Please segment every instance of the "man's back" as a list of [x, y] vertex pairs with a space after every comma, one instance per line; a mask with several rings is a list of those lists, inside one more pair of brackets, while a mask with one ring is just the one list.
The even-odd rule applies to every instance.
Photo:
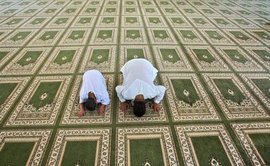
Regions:
[[97, 70], [89, 70], [85, 72], [83, 76], [83, 83], [87, 86], [91, 86], [91, 90], [92, 88], [95, 89], [103, 89], [105, 88], [106, 90], [106, 86], [103, 85], [104, 81], [104, 79], [101, 73]]
[[137, 79], [138, 79], [147, 83], [151, 85], [153, 82], [157, 74], [157, 69], [153, 67], [153, 65], [148, 61], [144, 59], [134, 59], [129, 61], [121, 68], [121, 72], [123, 73], [124, 80], [123, 85], [129, 86], [131, 84]]
[[98, 101], [98, 102], [102, 102], [100, 101], [103, 100], [105, 105], [106, 105], [110, 102], [109, 97], [107, 90], [106, 82], [102, 74], [102, 73], [97, 70], [89, 70], [85, 72], [83, 76], [83, 80], [80, 95], [80, 103], [87, 99], [88, 98], [88, 94], [91, 90], [95, 94]]

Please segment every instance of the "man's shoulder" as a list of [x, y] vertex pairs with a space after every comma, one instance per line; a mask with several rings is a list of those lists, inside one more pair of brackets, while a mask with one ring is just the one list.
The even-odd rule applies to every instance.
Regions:
[[145, 66], [145, 65], [150, 66], [152, 66], [152, 64], [147, 60], [143, 58], [136, 58], [138, 59], [134, 59], [127, 61], [129, 62], [126, 62], [122, 69], [127, 68], [125, 67], [136, 66], [138, 65], [138, 67], [142, 65]]
[[143, 58], [135, 58], [137, 59], [133, 59], [127, 62], [127, 63], [138, 62], [144, 62], [151, 63], [149, 61]]
[[84, 76], [89, 75], [101, 75], [103, 74], [99, 71], [94, 69], [92, 70], [87, 70], [84, 74]]
[[102, 73], [98, 70], [94, 69], [90, 70], [85, 71], [85, 73]]

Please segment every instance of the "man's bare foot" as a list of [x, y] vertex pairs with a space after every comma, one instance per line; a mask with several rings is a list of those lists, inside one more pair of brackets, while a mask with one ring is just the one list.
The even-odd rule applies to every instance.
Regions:
[[80, 110], [82, 111], [77, 112], [77, 116], [80, 117], [85, 115], [85, 111]]

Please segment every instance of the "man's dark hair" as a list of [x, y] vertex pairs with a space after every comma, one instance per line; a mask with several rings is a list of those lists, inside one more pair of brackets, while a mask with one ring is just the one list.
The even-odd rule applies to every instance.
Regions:
[[94, 111], [96, 107], [96, 103], [94, 99], [92, 98], [88, 98], [85, 103], [85, 108], [90, 111]]
[[146, 109], [145, 102], [143, 101], [134, 101], [134, 105], [133, 108], [135, 116], [140, 117], [144, 115], [146, 111]]

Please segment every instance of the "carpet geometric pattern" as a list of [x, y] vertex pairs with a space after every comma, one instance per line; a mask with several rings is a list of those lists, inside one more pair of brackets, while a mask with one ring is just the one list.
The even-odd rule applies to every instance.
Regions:
[[[151, 0], [0, 0], [0, 165], [142, 165], [146, 166], [155, 165], [270, 165], [270, 21], [270, 1], [266, 0]], [[146, 113], [142, 118], [135, 117], [131, 109], [124, 112], [119, 111], [119, 101], [115, 92], [115, 87], [122, 83], [121, 67], [128, 61], [135, 58], [146, 58], [160, 71], [154, 83], [166, 86], [166, 93], [159, 112], [154, 112], [148, 103]], [[80, 89], [83, 73], [90, 69], [101, 70], [105, 77], [111, 102], [103, 116], [96, 111], [87, 113], [82, 117], [77, 116]]]

